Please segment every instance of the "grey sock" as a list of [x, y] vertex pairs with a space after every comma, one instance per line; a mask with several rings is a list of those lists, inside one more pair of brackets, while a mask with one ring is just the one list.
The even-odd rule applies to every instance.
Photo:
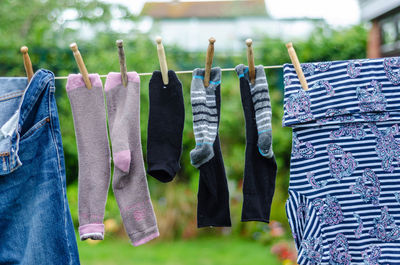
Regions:
[[191, 101], [193, 116], [193, 127], [196, 143], [196, 147], [190, 152], [191, 162], [197, 168], [214, 157], [213, 145], [218, 131], [218, 116], [216, 104], [215, 89], [220, 84], [221, 76], [221, 70], [219, 67], [211, 68], [210, 83], [208, 87], [204, 87], [204, 69], [195, 69], [193, 72], [193, 77], [191, 85]]
[[113, 183], [112, 183], [115, 196], [120, 209], [121, 214], [125, 229], [133, 245], [136, 246], [143, 244], [150, 240], [159, 236], [159, 233], [154, 212], [149, 193], [142, 152], [140, 129], [140, 82], [139, 77], [136, 72], [129, 72], [127, 88], [121, 84], [121, 73], [109, 73], [106, 80], [105, 89], [109, 122], [110, 135], [111, 139], [114, 165]]
[[78, 150], [79, 164], [79, 173], [78, 180], [79, 190], [78, 194], [79, 222], [79, 232], [81, 240], [90, 238], [96, 240], [102, 240], [104, 237], [104, 230], [103, 219], [110, 178], [110, 153], [106, 122], [106, 116], [102, 84], [99, 75], [95, 74], [89, 75], [93, 88], [89, 90], [85, 85], [82, 76], [77, 74], [73, 74], [68, 76], [66, 88], [68, 97], [70, 101], [74, 122], [75, 132]]
[[258, 135], [258, 139], [257, 143], [259, 150], [260, 154], [264, 156], [269, 158], [273, 156], [272, 143], [271, 111], [271, 106], [270, 102], [268, 86], [266, 76], [262, 65], [256, 66], [255, 72], [256, 70], [255, 82], [253, 86], [249, 80], [249, 75], [248, 68], [242, 64], [236, 67], [236, 70], [239, 76], [239, 78], [243, 76], [249, 81], [250, 89], [254, 106]]

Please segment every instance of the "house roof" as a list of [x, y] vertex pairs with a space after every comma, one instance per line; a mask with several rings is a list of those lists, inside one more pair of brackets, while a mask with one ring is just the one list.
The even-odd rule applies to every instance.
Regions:
[[380, 17], [400, 7], [400, 0], [384, 0], [386, 1], [378, 0], [358, 0], [361, 11], [361, 19], [365, 21], [372, 20], [376, 18]]
[[175, 0], [171, 2], [146, 2], [140, 14], [144, 16], [149, 16], [156, 19], [167, 18], [173, 19], [174, 18], [188, 18], [192, 17], [205, 18], [228, 18], [242, 16], [267, 16], [264, 0], [236, 0], [214, 1], [204, 1], [198, 2], [194, 1], [188, 2], [183, 2]]

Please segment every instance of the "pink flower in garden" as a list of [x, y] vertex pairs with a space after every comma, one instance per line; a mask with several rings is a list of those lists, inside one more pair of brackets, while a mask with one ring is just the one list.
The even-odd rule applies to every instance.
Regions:
[[276, 221], [271, 221], [269, 225], [270, 229], [270, 235], [273, 237], [279, 237], [283, 235], [285, 231], [284, 230], [280, 223]]
[[278, 256], [279, 260], [283, 261], [284, 260], [289, 261], [293, 261], [294, 263], [292, 264], [296, 264], [295, 262], [297, 258], [295, 250], [289, 246], [289, 244], [285, 242], [280, 242], [272, 246], [271, 251], [271, 253], [276, 254], [274, 255]]

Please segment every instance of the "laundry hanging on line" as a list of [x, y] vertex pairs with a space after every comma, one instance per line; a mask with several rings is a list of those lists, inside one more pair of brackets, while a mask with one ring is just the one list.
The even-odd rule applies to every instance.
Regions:
[[[274, 184], [276, 172], [276, 165], [274, 161], [271, 167], [273, 170], [273, 172], [269, 174], [273, 179], [273, 181], [267, 183], [271, 184], [269, 188], [266, 189], [270, 195], [267, 195], [268, 199], [256, 200], [250, 200], [250, 203], [246, 203], [247, 200], [245, 198], [245, 205], [257, 204], [259, 202], [264, 202], [258, 207], [262, 208], [264, 203], [267, 205], [263, 208], [267, 209], [268, 209], [264, 214], [264, 210], [257, 210], [254, 212], [258, 212], [255, 217], [246, 217], [246, 213], [247, 205], [244, 209], [243, 220], [246, 221], [253, 219], [258, 220], [263, 220], [268, 222], [269, 218], [269, 210], [274, 188]], [[71, 48], [74, 54], [77, 63], [79, 68], [82, 75], [83, 83], [88, 89], [92, 89], [93, 85], [95, 86], [99, 86], [99, 79], [95, 79], [95, 84], [93, 84], [90, 77], [87, 70], [77, 46], [75, 43], [71, 44]], [[209, 88], [207, 83], [209, 82], [210, 69], [212, 62], [214, 51], [214, 45], [215, 39], [210, 38], [209, 42], [209, 46], [207, 51], [206, 62], [206, 67], [199, 83], [203, 83]], [[255, 81], [255, 71], [253, 54], [251, 45], [252, 41], [250, 40], [246, 40], [246, 44], [248, 47], [248, 58], [249, 66], [246, 70], [246, 75], [250, 83], [254, 85]], [[262, 139], [269, 141], [269, 150], [265, 149], [265, 150], [258, 144], [258, 149], [261, 155], [270, 157], [273, 155], [272, 150], [271, 139], [272, 141], [271, 133], [270, 124], [269, 127], [265, 127], [263, 132], [259, 133], [256, 137]], [[152, 175], [161, 180], [160, 176], [155, 176], [160, 173], [165, 174], [161, 172], [166, 172], [168, 176], [164, 181], [165, 182], [170, 181], [176, 173], [176, 172], [179, 167], [179, 163], [174, 166], [175, 169], [168, 168], [168, 169], [164, 166], [159, 161], [155, 161], [155, 163], [161, 164], [154, 170], [149, 169], [149, 173], [153, 173]], [[161, 39], [157, 38], [157, 45], [161, 71], [162, 80], [165, 88], [166, 82], [168, 85], [168, 77], [167, 79], [164, 72], [167, 70], [165, 55], [161, 42]], [[125, 62], [123, 46], [123, 43], [120, 39], [117, 43], [119, 58], [120, 58], [121, 78], [122, 83], [125, 87], [127, 85], [126, 80], [128, 76], [126, 73], [127, 68]], [[92, 229], [89, 234], [94, 239], [102, 239], [104, 232], [101, 227], [96, 230], [98, 232], [93, 232]], [[227, 211], [225, 215], [228, 217], [227, 222], [224, 221], [216, 226], [221, 226], [225, 225], [230, 226], [229, 213], [229, 202], [227, 203], [221, 203], [227, 205]], [[27, 54], [27, 48], [21, 50], [23, 50], [25, 65], [26, 66], [30, 64], [29, 57]], [[77, 133], [78, 142], [82, 142], [81, 147], [88, 143], [84, 141], [79, 141], [81, 134], [85, 134], [80, 129]], [[226, 201], [229, 199], [228, 194], [226, 182], [226, 178], [223, 177], [225, 184], [222, 183], [221, 187], [225, 187]], [[155, 149], [155, 152], [149, 151], [149, 161], [151, 166], [152, 156], [153, 153], [160, 153], [156, 151], [166, 151], [159, 149]], [[114, 153], [114, 162], [119, 169], [119, 160], [118, 153]], [[258, 70], [264, 72], [263, 69], [270, 68], [279, 68], [283, 66], [265, 66], [267, 67], [260, 66]], [[194, 73], [194, 80], [200, 76], [194, 71], [182, 71], [177, 73]], [[269, 100], [268, 92], [266, 89], [264, 96], [266, 92], [266, 97], [260, 96], [259, 95], [259, 99], [264, 100]], [[259, 123], [258, 120], [262, 118], [256, 117], [257, 123], [257, 131], [261, 125], [262, 128], [265, 125]], [[74, 104], [72, 99], [71, 103], [72, 105], [72, 109], [79, 109], [79, 104]], [[270, 115], [268, 119], [263, 118], [264, 123], [271, 124]], [[177, 158], [178, 160], [180, 157], [180, 150], [176, 150]], [[88, 223], [82, 226], [90, 226], [90, 221], [83, 221], [83, 223]], [[212, 159], [215, 154], [214, 154], [213, 150], [208, 156]], [[236, 69], [234, 68], [222, 69], [225, 71], [231, 71]], [[152, 137], [150, 137], [150, 141], [148, 143], [148, 147], [150, 147], [152, 143]], [[86, 239], [84, 231], [81, 233], [82, 239]], [[250, 176], [247, 177], [245, 183], [247, 183], [249, 178], [254, 174], [250, 172]], [[179, 126], [178, 134], [179, 136], [179, 131], [183, 131], [183, 126]], [[260, 110], [255, 109], [255, 113], [262, 115], [267, 113], [256, 113]], [[151, 126], [149, 120], [149, 136], [152, 135], [150, 130]], [[257, 105], [263, 104], [262, 102], [252, 102]], [[178, 136], [177, 142], [179, 147], [180, 138], [183, 138]], [[98, 217], [104, 216], [104, 212], [102, 215], [100, 209], [100, 214], [96, 216]], [[82, 186], [84, 182], [85, 177], [80, 177], [82, 180]], [[244, 71], [238, 77], [244, 77]], [[222, 163], [222, 175], [225, 175]], [[77, 130], [80, 127], [77, 123], [75, 126]], [[290, 53], [293, 60], [293, 51], [291, 53], [289, 50], [289, 55]], [[80, 120], [78, 118], [74, 116], [74, 120]], [[199, 222], [199, 226], [203, 226], [202, 222]], [[128, 162], [122, 161], [128, 165], [129, 165], [129, 160]], [[215, 81], [211, 81], [211, 85], [215, 83]], [[146, 75], [149, 73], [142, 73], [142, 75]], [[71, 84], [75, 82], [69, 80]], [[73, 94], [70, 90], [69, 95]], [[195, 128], [195, 137], [197, 132]], [[263, 135], [269, 135], [267, 138]], [[206, 161], [201, 163], [203, 164], [209, 161]], [[218, 71], [222, 71], [220, 67]], [[61, 79], [65, 77], [57, 77]], [[270, 108], [269, 106], [269, 116], [270, 114]], [[96, 147], [100, 147], [103, 145], [99, 145]], [[29, 73], [28, 68], [26, 73]], [[150, 118], [154, 115], [150, 115], [149, 119]], [[82, 160], [85, 159], [82, 155]], [[88, 164], [86, 163], [82, 161], [83, 164]], [[211, 172], [211, 175], [216, 173]], [[258, 186], [263, 188], [263, 185]], [[86, 120], [88, 120], [84, 118], [80, 119]], [[201, 191], [205, 189], [200, 188]], [[95, 222], [98, 223], [100, 219]], [[80, 78], [77, 75], [76, 78]], [[162, 153], [168, 153], [167, 151]], [[104, 183], [108, 183], [106, 180]], [[245, 187], [249, 186], [245, 184]], [[198, 193], [202, 195], [202, 192]], [[218, 211], [215, 213], [218, 215]], [[260, 217], [259, 213], [262, 213]], [[107, 78], [110, 76], [108, 74]], [[169, 149], [174, 149], [173, 147]], [[104, 153], [103, 151], [99, 153]], [[245, 161], [250, 161], [249, 159]], [[265, 133], [268, 131], [268, 134]], [[213, 223], [214, 221], [209, 222]], [[204, 225], [208, 226], [209, 224]], [[296, 58], [295, 54], [294, 58]], [[135, 73], [137, 76], [139, 75]], [[101, 77], [97, 75], [95, 76]], [[89, 98], [86, 100], [90, 100]], [[193, 155], [192, 162], [194, 156]], [[220, 160], [222, 161], [222, 157]], [[220, 175], [219, 173], [216, 175]], [[153, 108], [154, 110], [154, 103]], [[210, 128], [209, 126], [206, 127]], [[265, 82], [266, 85], [266, 79]], [[78, 146], [79, 149], [79, 143]], [[263, 194], [263, 192], [260, 193]]]
[[[196, 120], [193, 125], [207, 130], [206, 136], [212, 135], [214, 114], [218, 116], [217, 124], [219, 124], [219, 110], [221, 102], [219, 95], [220, 77], [222, 71], [237, 71], [241, 84], [241, 95], [246, 121], [246, 155], [243, 192], [244, 198], [242, 214], [242, 221], [256, 221], [269, 222], [269, 217], [276, 176], [276, 164], [272, 150], [270, 103], [264, 69], [282, 67], [278, 66], [257, 67], [253, 65], [225, 69], [212, 68], [212, 56], [208, 53], [206, 67], [203, 71], [185, 71], [177, 73], [193, 73], [192, 91], [204, 93], [204, 109], [215, 113], [206, 118], [209, 115], [197, 113], [208, 122]], [[121, 213], [126, 231], [134, 247], [160, 236], [149, 194], [141, 150], [139, 116], [139, 73], [110, 73], [107, 77], [105, 89], [110, 130], [111, 143], [113, 147], [114, 173], [113, 187]], [[104, 101], [100, 76], [96, 74], [89, 75], [78, 50], [73, 48], [82, 75], [70, 75], [67, 84], [67, 93], [71, 103], [79, 154], [79, 233], [82, 241], [88, 238], [101, 241], [104, 237], [104, 208], [110, 176], [109, 152]], [[203, 161], [198, 167], [200, 171], [198, 217], [198, 226], [230, 226], [229, 194], [218, 136], [215, 141], [210, 142], [213, 147], [212, 152], [206, 151], [209, 161]], [[172, 145], [163, 145], [168, 139], [159, 139], [153, 136], [148, 138], [148, 147], [152, 146], [154, 155], [167, 149], [166, 154], [171, 154], [173, 168], [169, 171], [168, 164], [163, 164], [167, 158], [158, 156], [148, 157], [148, 162], [153, 161], [155, 166], [149, 173], [163, 182], [171, 181], [178, 170], [181, 151], [184, 114], [183, 97], [177, 96], [178, 112], [174, 109], [168, 110], [172, 117], [180, 117], [171, 121], [167, 132], [174, 131], [175, 138]], [[157, 79], [155, 89], [172, 89], [178, 95], [182, 95], [182, 87], [173, 70], [167, 81], [163, 72], [167, 68], [162, 66], [162, 71], [153, 73], [153, 81]], [[157, 114], [167, 110], [166, 106], [162, 107], [159, 100], [149, 100], [153, 111], [149, 118], [148, 133], [152, 130], [164, 130], [166, 126], [160, 126], [160, 119]], [[38, 70], [35, 75], [29, 68], [29, 58], [26, 48], [23, 52], [29, 83], [35, 83], [40, 73], [47, 70]], [[59, 241], [73, 247], [76, 243], [70, 220], [67, 238], [73, 238], [72, 242]], [[27, 131], [32, 134], [44, 124], [40, 121]], [[48, 71], [47, 80], [54, 83], [54, 76]], [[53, 212], [46, 213], [50, 219], [54, 217]], [[196, 143], [200, 139], [195, 128]], [[219, 72], [215, 81], [214, 77], [215, 69]], [[136, 111], [126, 111], [134, 105]], [[54, 92], [55, 88], [53, 83], [49, 90]], [[21, 159], [21, 167], [28, 163]], [[153, 99], [157, 99], [157, 94], [152, 92]], [[63, 157], [59, 158], [59, 163], [63, 164]], [[197, 108], [194, 100], [191, 107]], [[65, 180], [65, 170], [60, 170], [63, 175]], [[217, 184], [212, 178], [218, 177]], [[14, 132], [21, 131], [18, 126]], [[28, 90], [21, 93], [23, 97]], [[64, 205], [68, 206], [68, 202], [64, 201]], [[25, 149], [17, 150], [22, 153]]]

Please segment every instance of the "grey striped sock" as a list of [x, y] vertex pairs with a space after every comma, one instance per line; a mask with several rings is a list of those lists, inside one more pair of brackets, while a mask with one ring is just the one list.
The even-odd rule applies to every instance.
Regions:
[[213, 146], [218, 130], [218, 114], [216, 104], [215, 89], [220, 84], [221, 74], [221, 70], [219, 67], [211, 68], [210, 81], [210, 85], [206, 88], [204, 85], [204, 69], [195, 69], [193, 72], [193, 79], [191, 85], [191, 101], [193, 117], [193, 127], [196, 143], [196, 147], [190, 152], [191, 162], [197, 168], [211, 159], [214, 155]]
[[[254, 86], [249, 82], [250, 89], [254, 106], [258, 135], [258, 143], [259, 152], [264, 156], [269, 158], [273, 156], [272, 143], [272, 138], [271, 115], [272, 115], [269, 94], [268, 85], [266, 77], [263, 66], [260, 65], [255, 68], [256, 73]], [[242, 64], [235, 67], [239, 77], [245, 77], [247, 81], [249, 78], [248, 67], [247, 67]]]

